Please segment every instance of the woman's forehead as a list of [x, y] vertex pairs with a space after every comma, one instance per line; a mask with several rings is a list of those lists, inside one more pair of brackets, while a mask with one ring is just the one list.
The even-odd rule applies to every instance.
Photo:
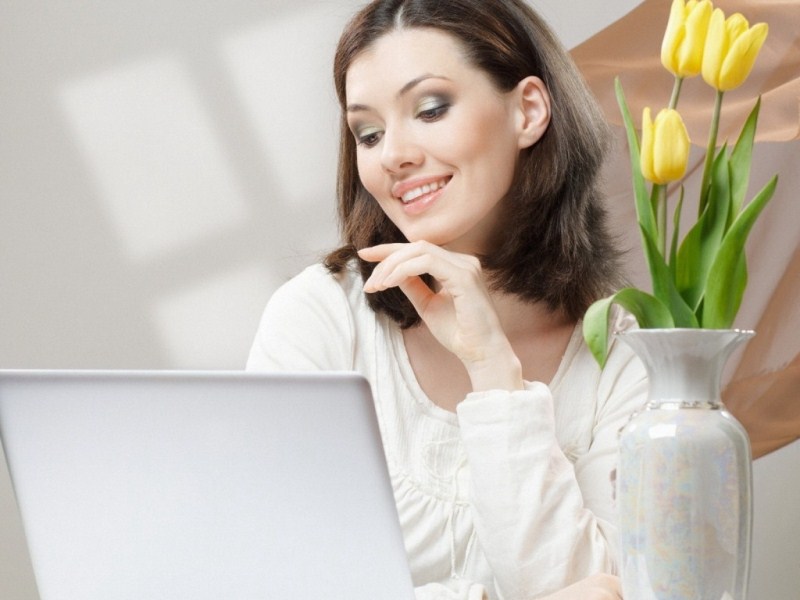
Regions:
[[392, 30], [381, 36], [355, 57], [347, 71], [345, 84], [348, 101], [357, 100], [360, 95], [378, 89], [388, 89], [395, 92], [400, 89], [392, 90], [392, 86], [402, 86], [407, 82], [426, 74], [447, 77], [469, 74], [468, 71], [477, 71], [467, 61], [460, 41], [453, 35], [435, 28], [402, 28]]

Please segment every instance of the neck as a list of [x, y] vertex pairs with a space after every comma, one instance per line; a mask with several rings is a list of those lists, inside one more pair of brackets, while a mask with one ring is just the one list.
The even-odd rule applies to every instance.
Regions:
[[534, 336], [538, 337], [551, 331], [569, 327], [574, 327], [575, 321], [569, 318], [560, 310], [552, 310], [544, 302], [527, 302], [514, 295], [496, 291], [489, 293], [492, 299], [502, 327], [510, 341], [520, 338]]

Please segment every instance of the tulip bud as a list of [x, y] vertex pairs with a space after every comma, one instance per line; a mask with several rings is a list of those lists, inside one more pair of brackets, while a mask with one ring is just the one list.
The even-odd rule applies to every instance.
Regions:
[[703, 55], [702, 74], [706, 83], [720, 91], [728, 91], [741, 85], [748, 77], [768, 33], [767, 23], [759, 23], [751, 27], [741, 14], [736, 13], [725, 19], [724, 13], [719, 9], [715, 9], [711, 17]]
[[690, 0], [686, 3], [682, 0], [673, 0], [670, 15], [661, 48], [661, 61], [665, 68], [676, 76], [681, 78], [697, 76], [701, 71], [703, 54], [709, 22], [712, 14], [713, 7], [710, 0]]
[[654, 123], [651, 119], [650, 107], [646, 107], [643, 112], [640, 163], [642, 173], [645, 178], [657, 184], [663, 184], [682, 178], [686, 171], [689, 157], [690, 142], [687, 130], [679, 113], [673, 109], [664, 109], [659, 112]]

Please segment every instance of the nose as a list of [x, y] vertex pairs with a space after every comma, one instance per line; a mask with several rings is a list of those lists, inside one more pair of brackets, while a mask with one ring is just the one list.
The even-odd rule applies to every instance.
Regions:
[[381, 163], [385, 171], [393, 173], [421, 164], [424, 156], [422, 149], [410, 130], [406, 128], [394, 127], [385, 131], [382, 146]]

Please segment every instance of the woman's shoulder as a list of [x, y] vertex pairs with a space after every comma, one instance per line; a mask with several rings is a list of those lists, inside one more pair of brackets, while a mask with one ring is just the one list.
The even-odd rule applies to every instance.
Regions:
[[265, 318], [275, 326], [276, 322], [284, 320], [305, 325], [315, 323], [334, 322], [347, 325], [354, 335], [363, 328], [373, 328], [376, 316], [369, 306], [364, 293], [362, 279], [356, 266], [351, 263], [339, 272], [332, 272], [322, 263], [310, 265], [279, 287], [272, 295], [265, 310]]
[[359, 324], [364, 320], [363, 310], [355, 290], [360, 290], [357, 273], [350, 271], [331, 273], [320, 263], [308, 267], [279, 287], [272, 295], [263, 313], [248, 362], [248, 368], [266, 370], [324, 370], [353, 369], [348, 357], [352, 357]]
[[348, 279], [349, 268], [337, 273], [331, 272], [322, 262], [309, 265], [303, 269], [284, 283], [280, 288], [299, 289], [305, 289], [309, 291], [319, 288], [327, 288], [341, 285], [341, 281]]
[[348, 304], [357, 303], [362, 293], [359, 274], [353, 265], [349, 265], [338, 273], [331, 272], [323, 263], [316, 263], [307, 267], [280, 286], [273, 295], [271, 302], [278, 300], [297, 302], [301, 304], [318, 303], [325, 305], [333, 305], [344, 302]]

